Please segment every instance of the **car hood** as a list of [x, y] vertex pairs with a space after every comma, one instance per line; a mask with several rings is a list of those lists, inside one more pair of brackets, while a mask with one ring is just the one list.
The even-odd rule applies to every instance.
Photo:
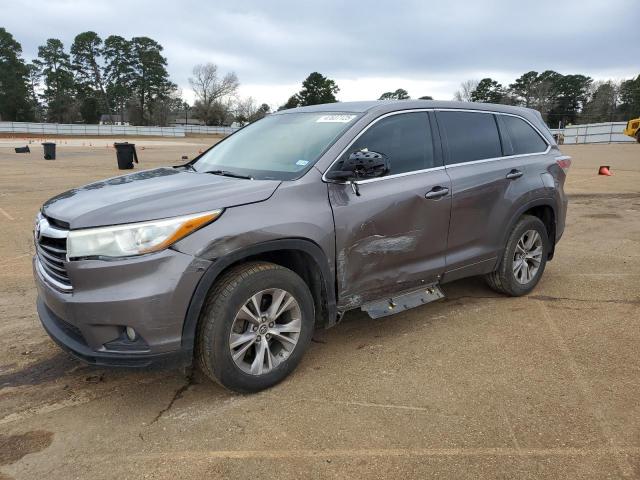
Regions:
[[56, 220], [67, 223], [71, 229], [111, 225], [165, 218], [258, 202], [268, 199], [282, 182], [274, 180], [245, 180], [204, 173], [200, 173], [180, 168], [159, 168], [151, 170], [142, 171], [97, 182], [65, 192], [52, 198], [45, 203], [42, 210], [45, 215]]

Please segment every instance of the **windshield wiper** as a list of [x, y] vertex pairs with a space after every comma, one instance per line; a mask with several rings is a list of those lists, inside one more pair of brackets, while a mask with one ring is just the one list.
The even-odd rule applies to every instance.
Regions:
[[253, 180], [253, 177], [246, 175], [244, 175], [225, 170], [210, 170], [212, 171], [207, 171], [203, 173], [208, 173], [216, 175], [226, 176], [228, 177], [244, 179]]

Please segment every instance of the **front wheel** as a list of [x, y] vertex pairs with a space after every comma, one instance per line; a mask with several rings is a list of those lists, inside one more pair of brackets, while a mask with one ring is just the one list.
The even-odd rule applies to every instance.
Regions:
[[527, 294], [536, 286], [544, 271], [550, 247], [548, 236], [545, 225], [539, 218], [525, 214], [518, 222], [511, 232], [498, 269], [485, 277], [488, 284], [495, 291], [512, 296], [521, 296]]
[[209, 294], [200, 319], [196, 348], [197, 361], [204, 373], [228, 389], [240, 392], [253, 392], [269, 388], [282, 380], [295, 369], [311, 339], [314, 326], [314, 305], [313, 298], [305, 282], [294, 272], [278, 265], [265, 262], [252, 262], [232, 269], [224, 274]]

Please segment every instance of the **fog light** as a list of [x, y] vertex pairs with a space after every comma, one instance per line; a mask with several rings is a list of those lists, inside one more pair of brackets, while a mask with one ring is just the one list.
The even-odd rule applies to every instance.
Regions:
[[135, 341], [137, 337], [137, 333], [136, 332], [132, 327], [128, 326], [126, 328], [126, 334], [127, 338], [131, 341]]

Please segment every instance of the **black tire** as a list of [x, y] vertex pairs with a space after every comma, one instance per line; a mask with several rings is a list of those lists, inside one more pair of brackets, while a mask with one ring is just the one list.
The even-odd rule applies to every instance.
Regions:
[[[550, 244], [546, 227], [540, 219], [534, 216], [524, 215], [515, 225], [510, 234], [499, 265], [496, 271], [486, 275], [485, 279], [490, 288], [497, 292], [512, 296], [520, 296], [525, 295], [532, 291], [537, 284], [544, 272], [550, 248]], [[528, 283], [522, 284], [517, 280], [513, 270], [513, 263], [516, 253], [516, 247], [523, 234], [530, 230], [535, 230], [541, 237], [543, 250], [540, 264], [537, 271]]]
[[[256, 392], [270, 387], [280, 382], [296, 368], [311, 340], [315, 323], [313, 298], [305, 282], [294, 272], [281, 266], [266, 262], [251, 262], [232, 268], [221, 276], [209, 293], [200, 317], [196, 341], [196, 359], [202, 371], [213, 380], [230, 390], [243, 393]], [[244, 372], [233, 360], [230, 349], [230, 333], [237, 313], [250, 297], [268, 288], [281, 288], [292, 294], [300, 307], [301, 317], [301, 327], [297, 343], [288, 358], [268, 372], [260, 375], [254, 375]]]
[[636, 139], [639, 144], [640, 142], [640, 129], [636, 134]]

